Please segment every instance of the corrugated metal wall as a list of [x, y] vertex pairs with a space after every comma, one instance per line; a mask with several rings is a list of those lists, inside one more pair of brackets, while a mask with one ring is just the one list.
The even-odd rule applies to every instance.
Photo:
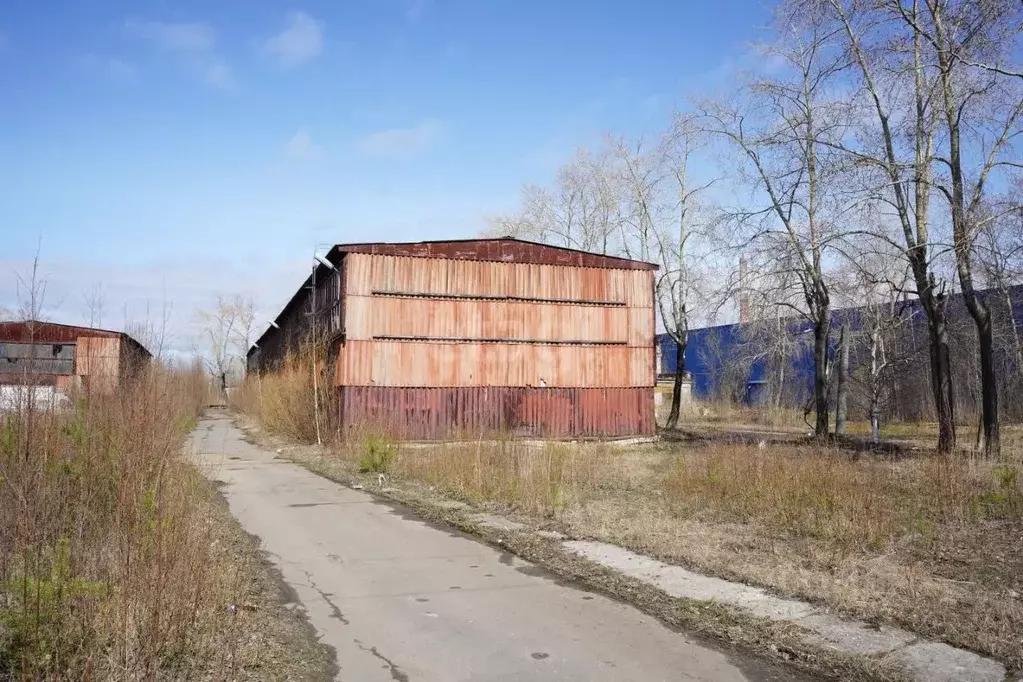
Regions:
[[618, 306], [579, 305], [471, 299], [459, 300], [358, 296], [350, 296], [346, 313], [349, 339], [367, 340], [382, 336], [398, 337], [415, 336], [436, 338], [537, 339], [562, 342], [596, 341], [644, 347], [649, 341], [653, 322], [653, 309]]
[[345, 345], [339, 350], [337, 384], [351, 386], [453, 387], [474, 386], [602, 388], [652, 386], [654, 382], [652, 272], [648, 270], [622, 270], [517, 263], [382, 256], [350, 253], [345, 256]]
[[562, 346], [546, 344], [470, 343], [377, 340], [373, 341], [348, 341], [340, 351], [338, 367], [338, 385], [347, 385], [455, 387], [460, 386], [567, 387], [591, 388], [653, 386], [652, 352], [649, 348], [620, 346]]
[[103, 392], [112, 392], [117, 386], [120, 376], [121, 341], [117, 338], [85, 337], [78, 337], [77, 342], [77, 349], [75, 363], [75, 374], [82, 376], [86, 389]]
[[596, 268], [539, 264], [347, 253], [344, 258], [344, 342], [339, 351], [337, 367], [340, 417], [344, 428], [376, 428], [402, 438], [433, 438], [489, 432], [574, 437], [648, 434], [653, 432], [654, 336], [653, 275], [651, 270]]
[[612, 302], [629, 306], [652, 307], [652, 272], [648, 270], [623, 270], [520, 263], [506, 263], [487, 261], [379, 256], [352, 253], [345, 256], [347, 294], [367, 296], [380, 291], [444, 295], [515, 296], [544, 299], [587, 300], [594, 302]]
[[595, 389], [490, 387], [436, 388], [415, 388], [344, 386], [338, 389], [341, 423], [346, 430], [355, 432], [376, 431], [407, 439], [432, 439], [446, 437], [475, 437], [482, 433], [501, 433], [550, 437], [608, 437], [652, 434], [655, 429], [653, 395], [648, 387]]

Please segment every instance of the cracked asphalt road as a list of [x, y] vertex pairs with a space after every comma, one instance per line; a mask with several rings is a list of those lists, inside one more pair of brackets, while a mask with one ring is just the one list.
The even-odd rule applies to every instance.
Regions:
[[341, 486], [246, 442], [227, 416], [212, 416], [200, 422], [188, 445], [192, 457], [210, 477], [221, 481], [231, 510], [247, 532], [254, 534], [300, 600], [322, 641], [335, 649], [339, 679], [348, 682], [448, 682], [534, 680], [609, 681], [693, 680], [718, 682], [803, 679], [772, 665], [706, 646], [668, 628], [630, 606], [549, 580], [528, 563], [461, 535], [411, 519], [368, 494]]

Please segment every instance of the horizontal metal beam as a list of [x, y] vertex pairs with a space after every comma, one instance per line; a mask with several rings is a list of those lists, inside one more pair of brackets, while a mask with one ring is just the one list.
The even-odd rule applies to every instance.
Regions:
[[453, 300], [472, 300], [503, 301], [533, 303], [570, 304], [579, 305], [615, 307], [624, 307], [628, 304], [623, 301], [617, 301], [574, 299], [546, 298], [505, 295], [461, 294], [429, 293], [425, 292], [408, 292], [384, 290], [374, 290], [370, 293], [375, 296], [406, 298], [444, 299]]
[[495, 338], [473, 337], [442, 337], [420, 336], [376, 335], [372, 339], [386, 341], [411, 341], [434, 342], [463, 343], [493, 343], [516, 344], [549, 345], [594, 346], [627, 346], [627, 341], [565, 340], [531, 339], [525, 338]]

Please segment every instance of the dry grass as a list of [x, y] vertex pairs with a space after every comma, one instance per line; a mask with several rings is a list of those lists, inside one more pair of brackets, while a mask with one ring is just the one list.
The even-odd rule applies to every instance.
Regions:
[[[813, 415], [804, 415], [803, 411], [787, 407], [737, 405], [726, 401], [693, 401], [682, 405], [680, 427], [685, 431], [716, 433], [743, 431], [758, 431], [782, 434], [803, 435], [811, 433]], [[933, 448], [938, 436], [938, 424], [934, 422], [916, 422], [890, 421], [881, 423], [880, 433], [881, 438], [927, 449]], [[977, 432], [977, 419], [969, 415], [959, 415], [964, 420], [957, 424], [957, 435], [960, 448], [968, 450], [974, 446]], [[1008, 449], [1023, 450], [1023, 425], [1002, 423], [1002, 446]], [[872, 431], [867, 419], [850, 419], [846, 425], [846, 435], [868, 439]], [[666, 396], [657, 409], [658, 422], [663, 424], [670, 408], [670, 396]]]
[[842, 552], [874, 551], [911, 534], [926, 538], [939, 531], [969, 526], [988, 520], [1023, 519], [1023, 495], [1016, 467], [1009, 465], [994, 467], [958, 458], [920, 458], [899, 463], [852, 459], [841, 450], [810, 447], [762, 448], [730, 445], [714, 445], [701, 450], [675, 453], [662, 482], [666, 502], [681, 517], [711, 512], [723, 520], [757, 524], [774, 532], [785, 532], [818, 540]]
[[442, 446], [397, 443], [377, 436], [365, 436], [334, 445], [333, 453], [350, 467], [365, 472], [376, 472], [399, 478], [424, 482], [455, 498], [473, 502], [497, 502], [522, 512], [551, 517], [596, 489], [600, 481], [606, 478], [611, 464], [609, 448], [591, 447], [584, 451], [574, 444], [529, 442], [506, 438], [485, 441], [453, 443]]
[[247, 636], [226, 608], [248, 577], [219, 543], [220, 530], [209, 512], [211, 491], [194, 469], [180, 459], [181, 445], [203, 404], [205, 385], [202, 375], [170, 372], [155, 366], [134, 384], [111, 397], [78, 398], [68, 410], [27, 410], [0, 416], [0, 566], [0, 678], [36, 680], [232, 678], [244, 659], [237, 655], [239, 642]]
[[[300, 442], [316, 443], [316, 423], [314, 417], [314, 392], [310, 352], [306, 351], [301, 354], [290, 357], [277, 372], [251, 377], [233, 391], [230, 402], [232, 408], [256, 418], [270, 430]], [[329, 414], [331, 407], [325, 404], [322, 414]], [[333, 392], [321, 391], [325, 396]]]
[[998, 657], [1018, 670], [1023, 669], [1023, 560], [1023, 490], [1019, 463], [997, 465], [960, 459], [917, 458], [893, 461], [864, 458], [854, 461], [849, 453], [835, 449], [719, 445], [677, 446], [619, 453], [632, 464], [616, 488], [607, 488], [560, 515], [563, 524], [574, 533], [614, 542], [713, 574], [757, 584], [825, 604], [867, 620], [888, 622]]

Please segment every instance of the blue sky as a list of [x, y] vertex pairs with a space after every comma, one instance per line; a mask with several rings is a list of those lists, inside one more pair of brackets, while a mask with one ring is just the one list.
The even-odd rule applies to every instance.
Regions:
[[633, 134], [661, 124], [673, 105], [724, 80], [767, 20], [767, 9], [752, 0], [722, 0], [716, 3], [642, 0], [354, 0], [304, 3], [163, 1], [7, 3], [0, 13], [0, 223], [5, 247], [0, 252], [0, 307], [14, 307], [16, 271], [24, 271], [41, 241], [42, 270], [48, 276], [47, 312], [54, 321], [81, 322], [84, 290], [103, 284], [106, 300], [105, 326], [118, 327], [169, 301], [177, 346], [187, 347], [193, 311], [217, 294], [252, 293], [265, 316], [275, 313], [302, 279], [314, 245], [350, 241], [470, 237], [482, 229], [484, 216], [513, 208], [522, 182], [544, 182], [575, 147], [606, 131]]

